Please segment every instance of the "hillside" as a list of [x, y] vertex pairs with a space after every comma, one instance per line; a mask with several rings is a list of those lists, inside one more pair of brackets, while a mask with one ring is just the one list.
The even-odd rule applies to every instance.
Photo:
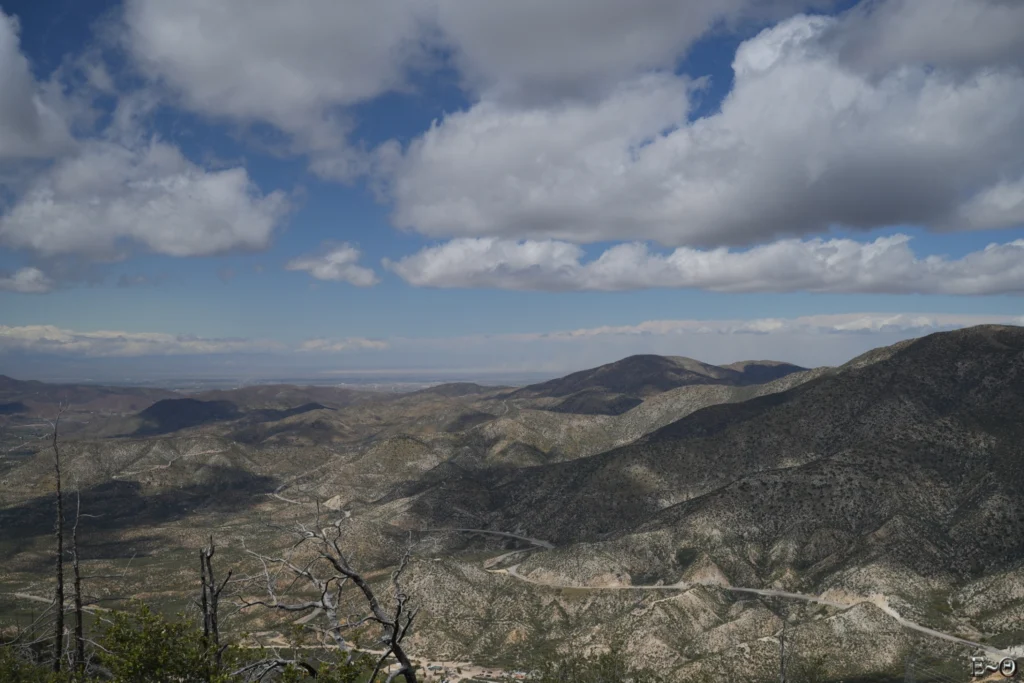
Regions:
[[[926, 337], [885, 359], [822, 376], [784, 392], [740, 402], [711, 405], [668, 425], [630, 445], [582, 460], [529, 469], [475, 484], [474, 491], [489, 486], [492, 494], [475, 511], [490, 515], [496, 524], [509, 523], [558, 542], [588, 540], [633, 529], [672, 507], [742, 481], [747, 476], [791, 476], [805, 468], [840, 467], [858, 471], [871, 470], [875, 479], [924, 476], [945, 494], [953, 489], [965, 497], [985, 475], [999, 478], [1004, 496], [1021, 482], [1024, 465], [1016, 438], [1024, 435], [1016, 416], [1024, 413], [1024, 331], [1018, 328], [978, 328]], [[423, 513], [433, 523], [441, 521], [429, 502], [429, 496], [422, 499]], [[457, 491], [447, 490], [442, 494], [447, 500], [460, 501]]]
[[807, 369], [793, 365], [771, 361], [744, 361], [725, 366], [711, 365], [685, 357], [646, 355], [635, 355], [615, 362], [523, 388], [507, 394], [509, 398], [562, 399], [545, 405], [547, 409], [562, 412], [589, 414], [621, 414], [641, 404], [646, 398], [684, 386], [704, 385], [745, 386], [764, 383]]
[[[192, 590], [191, 557], [207, 530], [225, 529], [223, 562], [246, 563], [240, 544], [282, 552], [287, 539], [274, 529], [311, 519], [316, 510], [345, 519], [347, 543], [363, 566], [387, 574], [411, 539], [415, 553], [408, 584], [423, 609], [414, 643], [432, 657], [501, 664], [527, 649], [623, 642], [628, 658], [667, 671], [718, 676], [717, 661], [742, 671], [769, 671], [784, 618], [801, 653], [830, 655], [836, 676], [890, 673], [911, 649], [954, 662], [982, 640], [1000, 648], [1024, 642], [1024, 450], [1024, 328], [985, 326], [943, 333], [871, 351], [839, 367], [810, 370], [764, 361], [712, 366], [681, 358], [642, 356], [519, 390], [457, 383], [393, 397], [294, 387], [260, 387], [157, 402], [116, 424], [146, 426], [131, 437], [71, 439], [65, 446], [67, 474], [82, 487], [82, 505], [104, 517], [84, 530], [95, 574], [110, 573], [135, 553], [139, 575], [173, 582], [165, 598], [174, 606]], [[0, 543], [9, 560], [0, 567], [0, 585], [34, 591], [51, 526], [51, 454], [44, 450], [10, 462], [0, 481], [0, 526], [18, 530]], [[608, 403], [627, 396], [637, 404], [614, 415], [567, 409], [590, 395]]]
[[52, 418], [61, 403], [75, 406], [75, 411], [114, 412], [134, 412], [142, 410], [158, 400], [180, 396], [172, 391], [161, 389], [95, 385], [91, 384], [52, 384], [32, 380], [26, 381], [0, 375], [0, 403], [21, 403], [28, 409], [22, 412]]
[[192, 394], [190, 398], [205, 401], [229, 401], [243, 409], [270, 409], [287, 410], [303, 404], [318, 403], [330, 408], [338, 408], [362, 402], [384, 398], [375, 392], [331, 386], [300, 386], [276, 384], [268, 384], [221, 390], [213, 390]]

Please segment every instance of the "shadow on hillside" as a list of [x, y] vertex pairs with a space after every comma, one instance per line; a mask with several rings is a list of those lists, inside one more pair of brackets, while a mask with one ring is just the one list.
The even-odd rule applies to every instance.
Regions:
[[14, 401], [16, 402], [0, 403], [0, 415], [11, 415], [25, 413], [29, 412], [29, 408], [21, 401]]
[[327, 409], [323, 404], [313, 402], [287, 409], [259, 409], [247, 412], [242, 410], [233, 402], [221, 400], [208, 401], [187, 398], [161, 400], [138, 414], [142, 424], [132, 433], [124, 436], [139, 437], [155, 436], [172, 433], [181, 430], [216, 423], [242, 420], [250, 424], [280, 421], [286, 418], [316, 410]]
[[136, 437], [161, 435], [192, 427], [238, 419], [244, 415], [234, 403], [227, 401], [207, 401], [185, 398], [158, 401], [138, 414], [143, 424], [130, 435]]
[[[183, 518], [196, 510], [229, 512], [241, 510], [253, 505], [266, 493], [272, 492], [278, 484], [275, 478], [256, 475], [234, 467], [213, 467], [208, 481], [158, 493], [144, 494], [140, 484], [134, 481], [112, 481], [81, 490], [81, 506], [84, 527], [86, 514], [90, 515], [86, 524], [90, 533], [115, 532], [130, 528], [154, 526]], [[53, 533], [56, 510], [55, 498], [51, 495], [34, 498], [19, 505], [0, 510], [0, 526], [3, 542], [16, 542]], [[73, 524], [76, 503], [74, 492], [68, 492], [65, 502], [66, 524]]]
[[260, 409], [251, 411], [246, 414], [246, 418], [255, 422], [273, 422], [316, 410], [335, 410], [316, 402], [311, 402], [296, 407], [283, 410], [279, 409]]

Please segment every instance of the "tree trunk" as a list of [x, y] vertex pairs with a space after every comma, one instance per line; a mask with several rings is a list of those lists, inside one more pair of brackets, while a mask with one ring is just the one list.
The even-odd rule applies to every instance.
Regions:
[[785, 618], [783, 619], [782, 631], [780, 637], [780, 659], [779, 663], [780, 667], [780, 683], [786, 683], [786, 655], [785, 651], [786, 639], [786, 632], [787, 622]]
[[54, 453], [54, 463], [57, 510], [55, 530], [56, 542], [56, 561], [55, 574], [56, 578], [55, 599], [56, 616], [53, 664], [53, 671], [57, 672], [61, 671], [63, 650], [64, 628], [64, 574], [63, 570], [64, 552], [64, 516], [61, 475], [61, 465], [58, 438], [59, 421], [63, 408], [59, 411], [53, 426], [53, 432], [52, 445]]
[[86, 662], [85, 657], [85, 648], [82, 592], [80, 566], [78, 547], [78, 528], [80, 516], [80, 491], [76, 491], [76, 516], [72, 534], [72, 544], [71, 548], [73, 568], [74, 586], [75, 632], [76, 647], [75, 666], [76, 674], [80, 680], [84, 679]]
[[[213, 660], [216, 670], [221, 670], [223, 650], [220, 645], [218, 613], [219, 607], [219, 597], [233, 573], [229, 571], [223, 582], [218, 586], [216, 581], [212, 563], [212, 558], [215, 552], [213, 537], [211, 535], [209, 548], [201, 549], [199, 555], [202, 587], [201, 606], [203, 614], [203, 642], [208, 649], [212, 648]], [[213, 675], [208, 672], [208, 679]]]

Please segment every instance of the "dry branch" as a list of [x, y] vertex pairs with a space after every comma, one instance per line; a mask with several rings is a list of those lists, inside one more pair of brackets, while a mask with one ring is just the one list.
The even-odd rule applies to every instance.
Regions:
[[[258, 553], [243, 546], [245, 553], [259, 561], [262, 571], [252, 579], [262, 586], [266, 599], [241, 598], [241, 609], [260, 607], [288, 613], [307, 614], [300, 622], [321, 617], [326, 626], [310, 628], [320, 636], [329, 638], [337, 648], [347, 654], [347, 663], [351, 663], [356, 652], [354, 645], [347, 640], [346, 633], [368, 623], [377, 623], [382, 631], [379, 640], [384, 649], [369, 680], [373, 682], [389, 657], [394, 657], [399, 667], [387, 676], [389, 682], [401, 677], [408, 683], [417, 683], [416, 671], [405, 650], [403, 643], [416, 616], [416, 608], [409, 608], [409, 597], [402, 589], [400, 580], [409, 563], [410, 554], [407, 550], [392, 576], [393, 604], [388, 610], [361, 573], [353, 569], [348, 555], [342, 548], [344, 518], [323, 524], [318, 503], [316, 521], [312, 528], [300, 523], [290, 530], [297, 540], [284, 555], [275, 557]], [[369, 614], [341, 616], [343, 588], [350, 583], [357, 587], [369, 608]], [[282, 599], [297, 582], [316, 592], [314, 598], [300, 601], [287, 601]], [[285, 589], [279, 589], [278, 583], [282, 576], [291, 578]], [[309, 559], [302, 561], [295, 557], [304, 551]]]

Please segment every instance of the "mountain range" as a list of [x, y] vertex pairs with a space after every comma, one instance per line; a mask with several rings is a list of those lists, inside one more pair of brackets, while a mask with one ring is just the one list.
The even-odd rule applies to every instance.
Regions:
[[[909, 652], [950, 662], [980, 649], [1024, 655], [1024, 585], [1024, 327], [983, 326], [926, 336], [869, 352], [839, 367], [809, 369], [763, 360], [716, 366], [681, 357], [638, 356], [520, 389], [459, 383], [398, 395], [329, 388], [253, 387], [187, 396], [154, 390], [99, 388], [76, 391], [4, 379], [0, 400], [29, 407], [0, 415], [8, 439], [50, 405], [39, 396], [78, 396], [67, 415], [74, 427], [65, 445], [66, 470], [103, 521], [84, 531], [95, 565], [118, 567], [135, 551], [139, 585], [158, 575], [169, 583], [159, 594], [170, 606], [188, 596], [190, 556], [206, 534], [225, 529], [223, 561], [245, 562], [239, 542], [283, 549], [286, 539], [267, 532], [325, 510], [345, 517], [347, 543], [368, 570], [391, 568], [411, 541], [410, 588], [423, 609], [413, 643], [425, 656], [512, 666], [528, 648], [600, 647], [618, 641], [633, 660], [681, 676], [720, 675], [722, 665], [753, 675], [771, 672], [783, 623], [796, 650], [806, 657], [826, 655], [832, 676], [896, 675]], [[47, 535], [51, 452], [22, 448], [0, 468], [0, 525], [19, 530], [0, 541], [0, 593], [39, 591]]]

